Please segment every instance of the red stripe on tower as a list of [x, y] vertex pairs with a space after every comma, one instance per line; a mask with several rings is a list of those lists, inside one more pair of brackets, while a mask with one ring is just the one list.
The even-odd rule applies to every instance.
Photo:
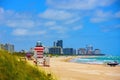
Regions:
[[36, 51], [40, 51], [40, 52], [44, 51], [44, 47], [35, 47], [34, 50]]
[[44, 47], [35, 47], [34, 50], [44, 50]]
[[37, 57], [38, 58], [43, 58], [44, 47], [35, 47], [34, 50], [36, 51]]

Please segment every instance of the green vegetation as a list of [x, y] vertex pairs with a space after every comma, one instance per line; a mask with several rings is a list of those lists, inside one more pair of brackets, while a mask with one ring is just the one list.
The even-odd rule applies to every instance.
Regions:
[[9, 53], [6, 51], [0, 50], [0, 80], [57, 80], [55, 79], [54, 79], [53, 75], [49, 74], [48, 74], [44, 71], [42, 69], [40, 70], [36, 67], [31, 66], [25, 62], [21, 62], [19, 61], [17, 56]]
[[15, 52], [11, 54], [18, 56], [19, 57], [25, 57], [26, 55], [26, 53], [20, 52]]

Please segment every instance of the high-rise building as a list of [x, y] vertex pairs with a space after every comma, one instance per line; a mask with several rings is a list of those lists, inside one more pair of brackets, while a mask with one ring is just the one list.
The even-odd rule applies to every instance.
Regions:
[[52, 54], [62, 54], [62, 48], [60, 47], [52, 47], [50, 48], [49, 49], [49, 53]]
[[91, 50], [92, 51], [93, 50], [93, 46], [92, 45], [88, 45], [86, 46], [87, 50]]
[[14, 45], [7, 43], [4, 45], [5, 50], [7, 50], [7, 51], [12, 53], [13, 51], [14, 53]]
[[69, 55], [73, 55], [74, 51], [73, 48], [64, 48], [63, 50], [63, 54]]
[[84, 48], [79, 48], [78, 50], [78, 54], [86, 54], [86, 49]]
[[29, 52], [32, 53], [34, 53], [34, 48], [30, 48]]
[[62, 40], [58, 40], [56, 43], [56, 46], [59, 47], [63, 48], [63, 41]]
[[101, 54], [101, 53], [100, 49], [95, 49], [94, 52], [94, 54]]
[[48, 47], [44, 47], [44, 53], [49, 53], [49, 48]]
[[5, 49], [4, 44], [0, 44], [0, 49]]
[[93, 54], [93, 46], [92, 45], [88, 45], [86, 46], [87, 52], [85, 53], [89, 54]]
[[55, 48], [56, 46], [56, 42], [54, 40], [53, 45]]
[[76, 49], [73, 49], [73, 54], [76, 55], [77, 55], [77, 53]]

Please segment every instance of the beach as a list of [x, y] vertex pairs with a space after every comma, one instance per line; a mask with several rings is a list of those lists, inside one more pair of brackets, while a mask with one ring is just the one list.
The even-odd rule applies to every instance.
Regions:
[[67, 57], [64, 56], [60, 57], [54, 57], [50, 58], [50, 67], [42, 67], [47, 73], [51, 73], [55, 75], [56, 76], [58, 80], [120, 80], [120, 66], [113, 67], [107, 66], [103, 64], [104, 65], [92, 64], [84, 64], [76, 63], [68, 62], [69, 58], [70, 59], [74, 57]]

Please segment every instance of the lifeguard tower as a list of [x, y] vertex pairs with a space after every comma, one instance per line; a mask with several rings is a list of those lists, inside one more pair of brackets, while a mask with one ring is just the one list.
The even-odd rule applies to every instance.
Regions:
[[41, 42], [39, 41], [37, 41], [36, 46], [34, 48], [34, 56], [36, 65], [40, 65], [41, 64], [42, 66], [43, 62], [44, 58], [43, 60], [44, 47], [43, 47]]
[[36, 46], [34, 48], [34, 55], [35, 61], [34, 61], [36, 65], [40, 65], [47, 66], [49, 67], [49, 63], [50, 59], [49, 56], [44, 56], [44, 47], [43, 47], [41, 42], [39, 41], [37, 41]]

